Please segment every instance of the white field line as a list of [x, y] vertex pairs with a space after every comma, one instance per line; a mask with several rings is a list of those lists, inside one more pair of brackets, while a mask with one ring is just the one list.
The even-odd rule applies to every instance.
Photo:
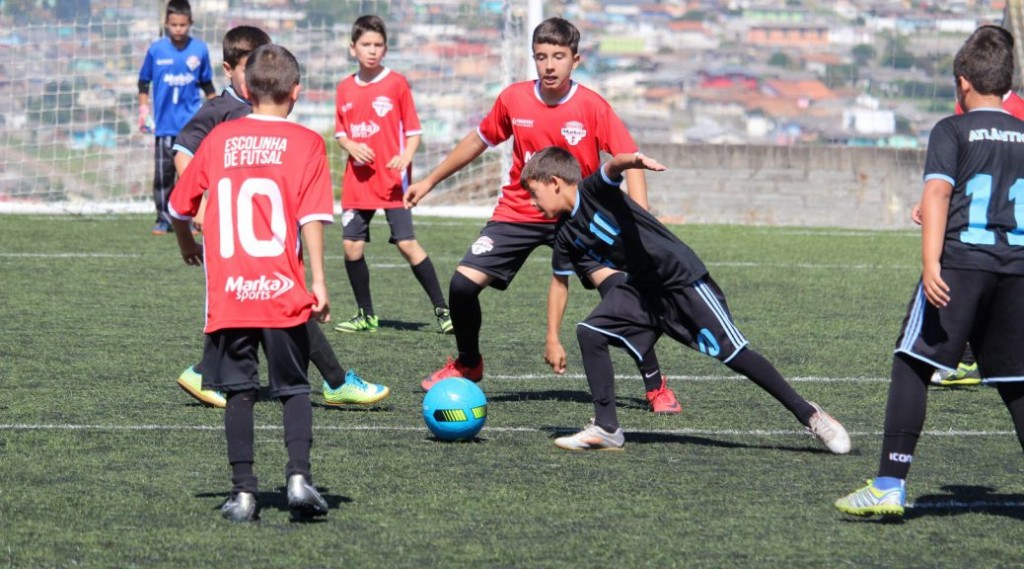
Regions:
[[[713, 267], [748, 268], [775, 268], [817, 270], [919, 270], [919, 266], [914, 264], [901, 264], [885, 265], [866, 263], [843, 264], [827, 263], [822, 264], [810, 263], [772, 263], [740, 261], [711, 261], [704, 264]], [[114, 252], [50, 252], [46, 253], [0, 252], [0, 258], [21, 259], [136, 259], [143, 258], [143, 254]], [[380, 269], [407, 268], [406, 263], [370, 263], [371, 267]], [[532, 257], [526, 262], [550, 264], [550, 257], [542, 255]], [[345, 257], [338, 255], [325, 255], [325, 260], [340, 260]], [[462, 257], [442, 257], [445, 261], [458, 262]], [[177, 255], [167, 254], [168, 258], [177, 258]], [[151, 255], [144, 255], [151, 258]]]
[[941, 501], [921, 503], [909, 503], [905, 506], [909, 509], [924, 510], [976, 509], [999, 508], [1024, 508], [1024, 501], [991, 501], [985, 500], [966, 502], [953, 499]]
[[[35, 424], [14, 423], [0, 425], [0, 431], [83, 431], [128, 432], [156, 431], [185, 432], [203, 431], [220, 432], [224, 429], [222, 425], [164, 425], [156, 424], [134, 425], [74, 424]], [[685, 435], [716, 436], [745, 436], [762, 437], [793, 436], [810, 437], [805, 430], [773, 430], [699, 429], [685, 428], [683, 429], [664, 429], [626, 430], [631, 434]], [[330, 426], [318, 425], [313, 428], [318, 431], [353, 432], [381, 432], [385, 431], [406, 432], [426, 432], [425, 426], [389, 426], [367, 425]], [[1015, 436], [1014, 431], [984, 431], [947, 430], [943, 431], [924, 431], [925, 436], [971, 437], [1006, 436]], [[526, 432], [545, 433], [549, 430], [530, 427], [485, 427], [485, 431], [491, 433], [521, 433]], [[254, 428], [259, 431], [282, 431], [284, 427], [276, 425], [258, 425]], [[866, 432], [850, 432], [850, 436], [882, 436], [882, 431]]]
[[[886, 383], [891, 380], [887, 377], [834, 377], [803, 376], [799, 377], [786, 377], [787, 382], [828, 383]], [[578, 373], [569, 373], [562, 375], [556, 375], [552, 373], [545, 374], [486, 375], [486, 380], [507, 381], [541, 380], [546, 379], [556, 380], [569, 379], [585, 379], [585, 375]], [[725, 381], [749, 381], [741, 375], [719, 376], [701, 376], [668, 374], [668, 380], [674, 381], [710, 382]], [[627, 373], [616, 375], [616, 381], [639, 381], [640, 377]]]

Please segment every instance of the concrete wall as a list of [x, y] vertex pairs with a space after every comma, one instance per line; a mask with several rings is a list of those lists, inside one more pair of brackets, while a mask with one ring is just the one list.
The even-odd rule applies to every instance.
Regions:
[[666, 145], [644, 145], [642, 151], [669, 166], [669, 172], [647, 174], [651, 210], [665, 221], [676, 223], [754, 224], [788, 226], [820, 226], [871, 229], [915, 228], [909, 218], [911, 207], [920, 199], [925, 151], [867, 148], [698, 145]]

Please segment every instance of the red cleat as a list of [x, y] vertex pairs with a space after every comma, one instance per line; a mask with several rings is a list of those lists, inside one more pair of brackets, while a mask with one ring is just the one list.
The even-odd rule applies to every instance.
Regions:
[[425, 391], [429, 391], [434, 385], [440, 381], [448, 378], [457, 377], [465, 378], [475, 382], [480, 382], [483, 378], [483, 359], [473, 368], [466, 367], [457, 359], [449, 357], [445, 365], [440, 369], [434, 372], [421, 382], [421, 388]]
[[646, 392], [646, 397], [650, 405], [652, 412], [659, 414], [677, 414], [681, 413], [681, 407], [677, 400], [673, 391], [666, 386], [667, 377], [663, 374], [660, 388]]

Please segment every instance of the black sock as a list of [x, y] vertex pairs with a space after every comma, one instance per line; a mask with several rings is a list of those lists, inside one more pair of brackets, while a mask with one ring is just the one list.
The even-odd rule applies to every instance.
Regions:
[[1024, 448], [1024, 384], [1017, 382], [1010, 383], [997, 383], [996, 387], [1005, 405], [1010, 412], [1017, 436], [1023, 450]]
[[414, 275], [428, 296], [434, 308], [447, 308], [447, 306], [432, 262], [428, 256], [420, 263], [412, 267]]
[[884, 430], [878, 475], [902, 479], [906, 479], [915, 448], [924, 424], [926, 409], [928, 387], [933, 370], [932, 366], [914, 358], [898, 353], [893, 360], [884, 425]]
[[301, 474], [312, 484], [310, 455], [313, 437], [312, 428], [312, 413], [309, 393], [304, 393], [282, 398], [283, 410], [284, 437], [289, 460], [284, 473], [286, 479], [294, 474]]
[[310, 360], [318, 370], [331, 389], [338, 389], [345, 381], [346, 370], [339, 362], [329, 342], [315, 318], [311, 318], [306, 325], [309, 334], [310, 344]]
[[961, 362], [968, 365], [976, 363], [976, 359], [971, 346], [968, 342], [965, 346], [964, 352], [961, 359]]
[[590, 390], [595, 412], [594, 423], [609, 433], [616, 431], [619, 426], [616, 410], [614, 375], [612, 360], [608, 349], [609, 343], [609, 337], [583, 325], [577, 325], [577, 337], [583, 360], [583, 364]]
[[258, 487], [257, 479], [253, 472], [254, 452], [254, 414], [253, 409], [258, 394], [257, 389], [227, 393], [227, 402], [224, 414], [224, 424], [228, 455], [228, 460], [232, 470], [233, 493], [244, 492], [257, 493]]
[[368, 267], [364, 256], [359, 259], [354, 261], [345, 260], [345, 268], [358, 306], [366, 315], [370, 315], [374, 314], [370, 287], [370, 279]]
[[660, 388], [662, 384], [662, 374], [657, 356], [653, 345], [644, 355], [640, 362], [637, 364], [645, 386], [645, 391], [649, 392]]
[[770, 394], [797, 418], [803, 425], [807, 425], [811, 416], [817, 411], [788, 384], [774, 366], [758, 353], [749, 348], [744, 348], [726, 364], [732, 370], [745, 376]]
[[459, 357], [462, 364], [473, 368], [480, 362], [481, 356], [479, 348], [479, 335], [482, 323], [482, 316], [479, 298], [482, 288], [460, 272], [456, 272], [451, 279], [449, 294], [451, 318], [453, 323]]

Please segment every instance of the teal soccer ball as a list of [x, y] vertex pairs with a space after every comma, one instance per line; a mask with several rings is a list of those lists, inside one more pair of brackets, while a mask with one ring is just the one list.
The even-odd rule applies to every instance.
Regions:
[[424, 397], [422, 414], [428, 429], [439, 439], [445, 441], [454, 441], [469, 440], [476, 436], [485, 424], [487, 413], [487, 402], [485, 394], [476, 383], [464, 378], [449, 378], [436, 383]]

